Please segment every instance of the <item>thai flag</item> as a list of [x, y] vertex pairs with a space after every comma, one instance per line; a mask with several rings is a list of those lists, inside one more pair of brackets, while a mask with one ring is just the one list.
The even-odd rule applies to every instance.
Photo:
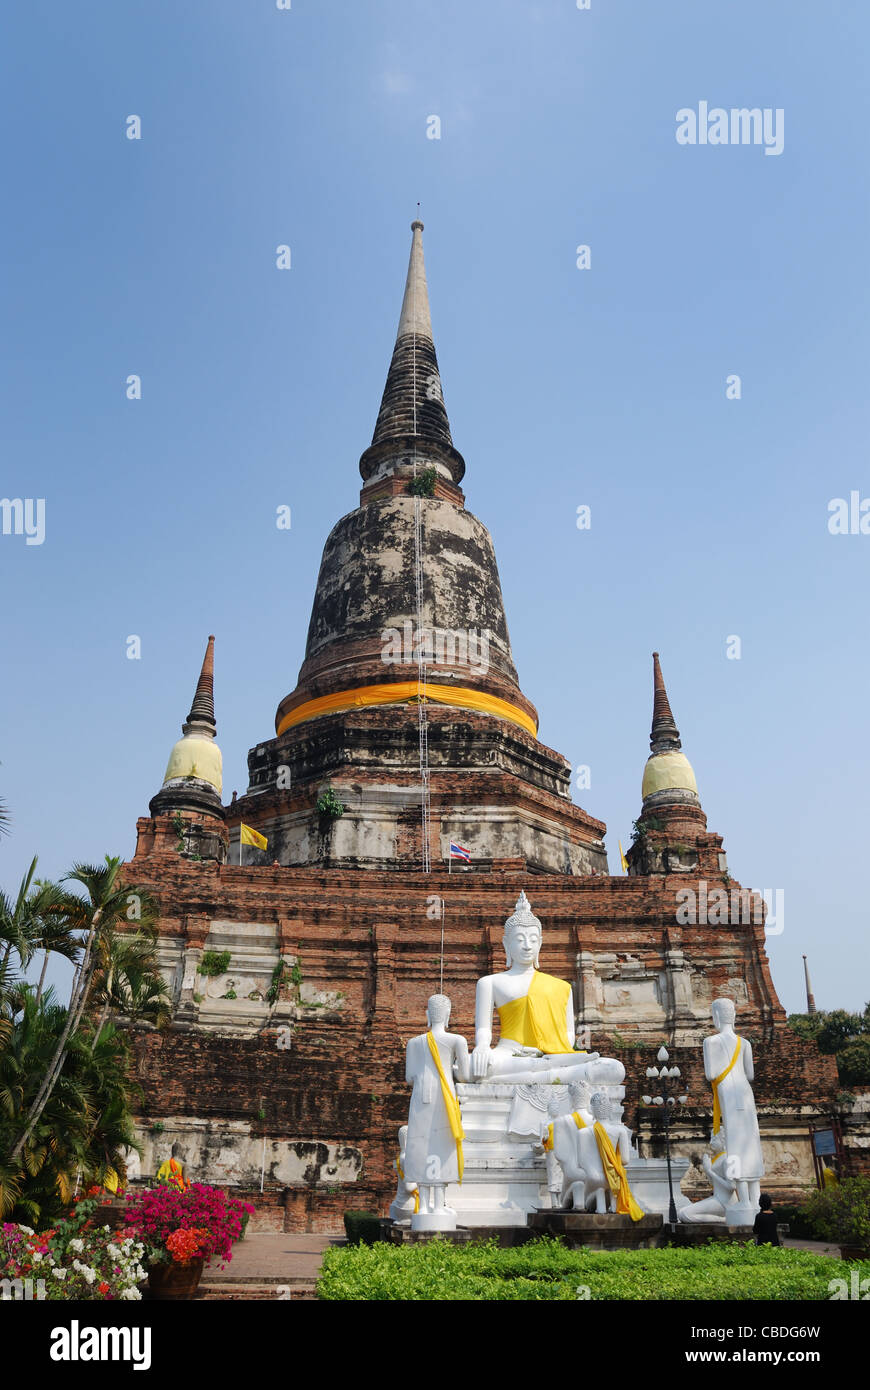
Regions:
[[466, 848], [451, 841], [449, 849], [450, 858], [455, 858], [466, 862], [470, 862], [470, 851]]

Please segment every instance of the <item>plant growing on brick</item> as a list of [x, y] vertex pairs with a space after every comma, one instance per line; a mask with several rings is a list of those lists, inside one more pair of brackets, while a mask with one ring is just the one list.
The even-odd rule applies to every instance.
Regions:
[[330, 819], [336, 819], [343, 815], [346, 808], [338, 798], [333, 788], [329, 786], [317, 800], [317, 809], [320, 816]]
[[421, 471], [417, 476], [409, 481], [408, 489], [409, 495], [421, 497], [434, 497], [437, 470], [433, 467]]
[[228, 950], [220, 952], [212, 951], [204, 951], [198, 969], [200, 974], [207, 977], [216, 977], [227, 972], [230, 964], [231, 954]]

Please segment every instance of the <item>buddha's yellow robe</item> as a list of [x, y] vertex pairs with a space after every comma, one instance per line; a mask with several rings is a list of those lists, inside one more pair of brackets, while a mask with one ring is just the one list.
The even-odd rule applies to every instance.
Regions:
[[527, 995], [498, 1007], [501, 1036], [524, 1046], [534, 1048], [547, 1055], [567, 1054], [574, 1050], [567, 1033], [566, 1014], [572, 986], [568, 983], [536, 970]]

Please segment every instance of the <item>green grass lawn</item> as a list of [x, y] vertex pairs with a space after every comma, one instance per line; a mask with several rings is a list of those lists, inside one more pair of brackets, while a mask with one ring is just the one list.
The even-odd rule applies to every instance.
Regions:
[[800, 1250], [716, 1242], [701, 1247], [609, 1252], [570, 1250], [557, 1241], [545, 1238], [514, 1249], [498, 1249], [493, 1242], [476, 1242], [460, 1247], [445, 1241], [399, 1247], [383, 1243], [332, 1248], [325, 1253], [317, 1288], [318, 1298], [329, 1300], [621, 1300], [826, 1300], [831, 1297], [830, 1280], [849, 1277], [850, 1268], [857, 1267], [862, 1278], [870, 1277], [870, 1261], [859, 1265]]

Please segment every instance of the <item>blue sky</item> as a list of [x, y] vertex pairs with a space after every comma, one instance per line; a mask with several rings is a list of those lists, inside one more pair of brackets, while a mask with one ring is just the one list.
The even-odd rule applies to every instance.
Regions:
[[[724, 834], [731, 872], [746, 886], [785, 890], [785, 931], [767, 941], [775, 983], [788, 1010], [802, 1007], [802, 951], [809, 955], [818, 1006], [860, 1008], [868, 997], [867, 909], [858, 872], [866, 856], [868, 656], [866, 611], [870, 537], [828, 534], [828, 500], [870, 491], [867, 463], [867, 5], [593, 0], [585, 12], [572, 1], [295, 0], [286, 12], [269, 0], [67, 6], [33, 0], [12, 18], [3, 64], [6, 123], [2, 496], [46, 498], [45, 543], [0, 535], [4, 670], [0, 691], [0, 787], [14, 814], [13, 834], [0, 845], [0, 881], [11, 890], [35, 852], [48, 875], [111, 851], [128, 857], [191, 698], [206, 635], [217, 633], [216, 697], [227, 794], [245, 786], [247, 748], [272, 734], [275, 705], [296, 684], [322, 545], [334, 521], [358, 503], [357, 459], [371, 437], [396, 327], [415, 205], [421, 202], [436, 345], [455, 443], [467, 459], [466, 502], [493, 532], [520, 683], [539, 709], [541, 740], [591, 768], [592, 787], [575, 798], [607, 824], [611, 868], [638, 812], [651, 709], [651, 650], [658, 648], [684, 748], [694, 765], [710, 828]], [[678, 146], [675, 114], [697, 104], [783, 108], [784, 150], [771, 158], [758, 146]], [[275, 529], [275, 507], [292, 506], [292, 530]], [[293, 269], [276, 270], [275, 247], [290, 244]], [[142, 376], [142, 400], [125, 399], [128, 374]], [[577, 531], [576, 507], [592, 506], [592, 529]], [[728, 374], [741, 375], [742, 399], [726, 400]], [[141, 636], [142, 660], [126, 659], [127, 635]], [[125, 138], [129, 114], [141, 116], [142, 140]], [[591, 270], [576, 269], [578, 244], [591, 246]], [[727, 636], [742, 638], [741, 660], [726, 659]], [[441, 140], [425, 137], [430, 115], [441, 117]]]

